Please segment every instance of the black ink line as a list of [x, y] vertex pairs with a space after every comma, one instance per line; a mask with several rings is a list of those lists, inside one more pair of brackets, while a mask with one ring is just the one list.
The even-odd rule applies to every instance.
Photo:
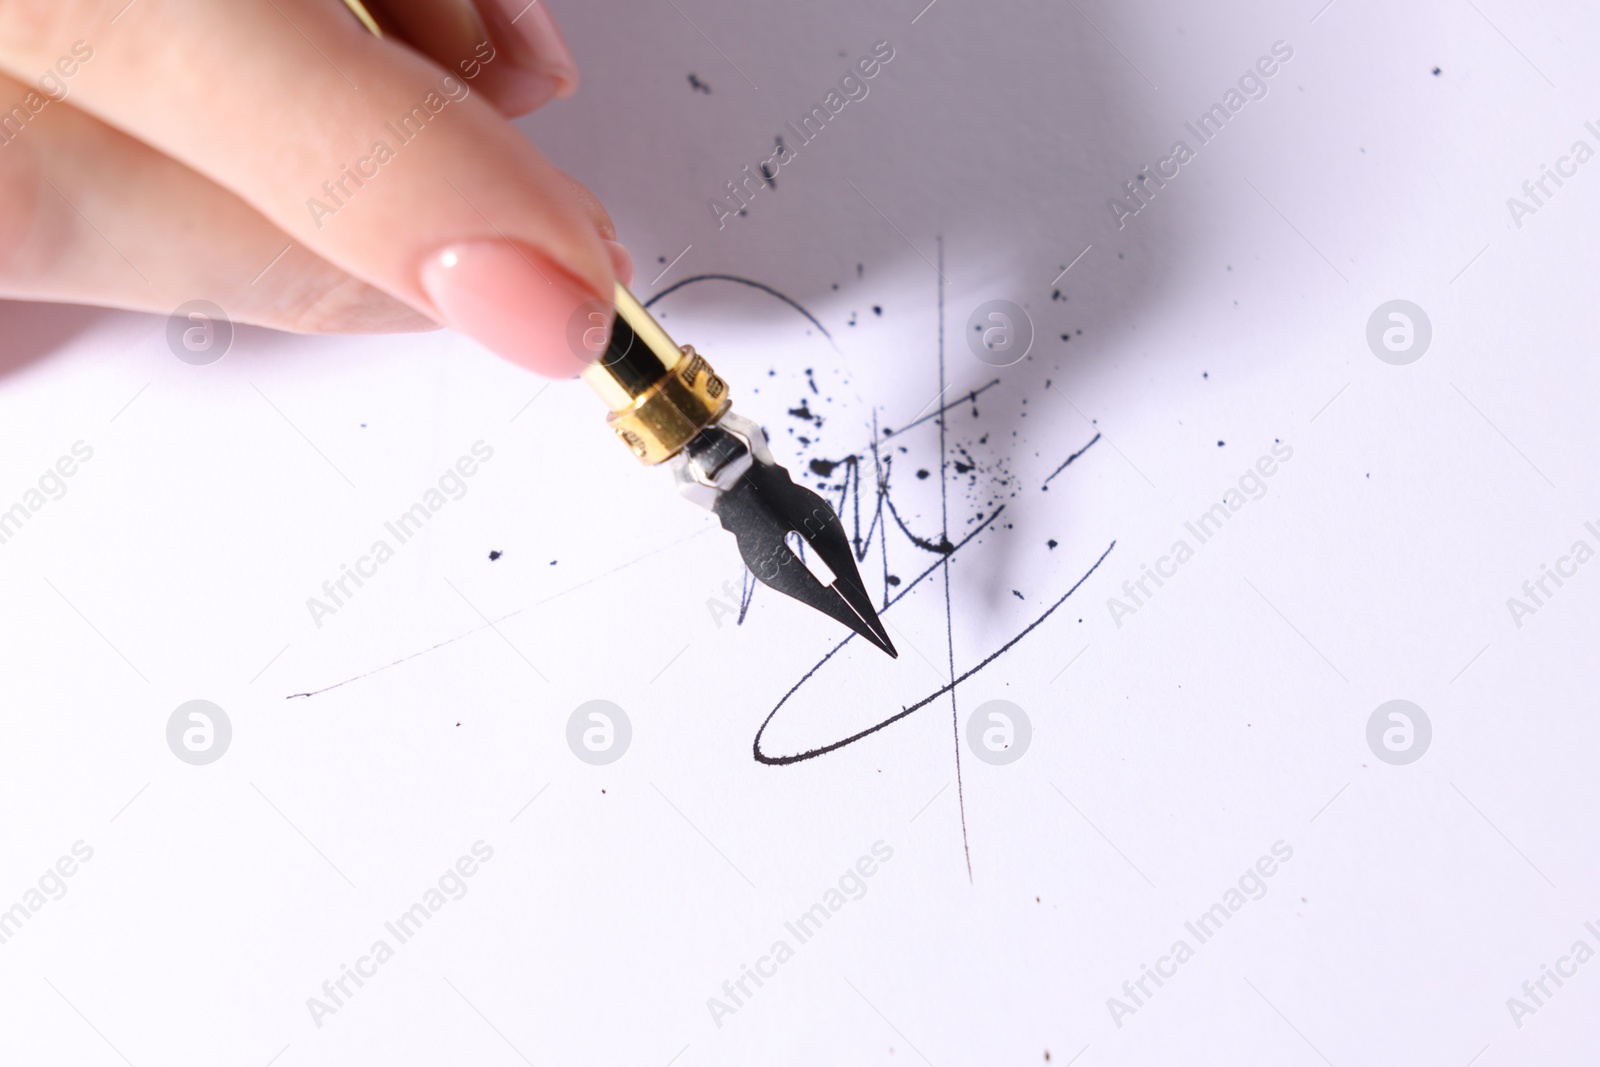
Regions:
[[1043, 485], [1048, 485], [1049, 481], [1064, 470], [1074, 461], [1085, 453], [1091, 447], [1102, 438], [1098, 431], [1089, 442], [1076, 452], [1068, 456], [1063, 463], [1050, 474], [1044, 481]]
[[[887, 473], [885, 469], [886, 463], [880, 461], [877, 417], [875, 412], [874, 417], [874, 439], [872, 450], [875, 478], [877, 489], [877, 501], [873, 523], [869, 530], [869, 538], [872, 530], [883, 523], [883, 511], [887, 496]], [[887, 555], [887, 536], [880, 536], [880, 543], [883, 589], [883, 606], [887, 607], [890, 599], [889, 588], [889, 569]], [[866, 552], [863, 548], [859, 559], [864, 561]]]
[[753, 574], [747, 567], [741, 577], [741, 592], [738, 616], [736, 620], [736, 625], [742, 625], [751, 604], [757, 583]]
[[919, 537], [909, 529], [898, 513], [889, 497], [884, 493], [884, 501], [887, 505], [891, 515], [899, 527], [909, 540], [919, 548], [934, 553], [947, 554], [950, 550], [950, 544], [947, 537], [942, 537], [942, 543], [938, 544], [926, 539]]
[[696, 532], [653, 550], [645, 555], [561, 591], [534, 604], [514, 610], [487, 623], [442, 641], [434, 645], [342, 681], [314, 690], [290, 694], [285, 699], [309, 698], [366, 678], [483, 631], [493, 629], [497, 624], [624, 570], [695, 537], [700, 536], [714, 527], [706, 526]]
[[[856, 635], [852, 633], [840, 641], [792, 687], [772, 710], [757, 732], [753, 750], [756, 761], [770, 765], [786, 765], [833, 751], [879, 730], [943, 694], [941, 690], [911, 708], [903, 708], [902, 712], [842, 741], [793, 756], [783, 757], [769, 757], [761, 751], [760, 744], [762, 735], [777, 711], [830, 659], [850, 642]], [[904, 589], [887, 601], [879, 615], [885, 614], [940, 567], [942, 561], [936, 561], [906, 584]], [[1003, 504], [986, 520], [954, 546], [952, 555], [993, 525], [1006, 508]]]
[[[964, 852], [970, 884], [973, 878], [967, 825], [965, 819], [964, 793], [961, 769], [961, 740], [956, 691], [953, 684], [950, 688], [953, 743], [959, 808]], [[941, 547], [950, 544], [948, 533], [947, 478], [948, 455], [946, 443], [947, 420], [942, 409], [939, 416], [941, 526]], [[954, 680], [955, 674], [953, 638], [953, 613], [949, 575], [949, 554], [945, 552], [943, 562], [943, 584], [947, 629], [948, 674]], [[946, 389], [944, 298], [944, 283], [937, 289], [938, 339], [938, 383], [941, 397]], [[942, 234], [936, 237], [937, 273], [944, 282]]]
[[1001, 382], [997, 377], [988, 383], [956, 398], [956, 399], [934, 411], [929, 413], [898, 429], [888, 431], [884, 434], [885, 438], [902, 433], [932, 419], [937, 418], [954, 408], [963, 404], [973, 403], [979, 395]]
[[806, 308], [785, 294], [765, 284], [735, 275], [710, 273], [692, 276], [681, 280], [651, 297], [642, 305], [647, 309], [653, 306], [659, 301], [677, 290], [694, 283], [712, 280], [730, 281], [751, 287], [767, 293], [779, 299], [797, 311], [816, 327], [829, 341], [831, 346], [833, 340], [831, 334]]
[[[1070, 589], [1016, 636], [952, 682], [893, 715], [857, 733], [838, 741], [792, 755], [771, 756], [761, 750], [761, 737], [778, 712], [827, 662], [857, 635], [851, 634], [831, 650], [792, 687], [769, 713], [756, 735], [753, 745], [754, 758], [760, 763], [776, 766], [793, 764], [835, 751], [875, 733], [921, 709], [984, 669], [1030, 634], [1064, 604], [1099, 567], [1117, 544], [1113, 540], [1096, 561], [1073, 585]], [[896, 603], [947, 561], [934, 562], [890, 602]], [[1004, 506], [955, 546], [957, 551], [993, 523], [1004, 510]]]

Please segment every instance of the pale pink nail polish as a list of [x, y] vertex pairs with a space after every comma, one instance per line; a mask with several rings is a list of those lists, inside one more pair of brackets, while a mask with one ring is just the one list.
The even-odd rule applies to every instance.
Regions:
[[601, 240], [610, 257], [614, 272], [618, 280], [625, 286], [631, 286], [634, 273], [634, 264], [630, 253], [619, 242], [607, 240]]
[[508, 66], [499, 72], [496, 100], [506, 114], [525, 114], [536, 110], [562, 93], [564, 83], [551, 75], [532, 70]]
[[564, 98], [572, 95], [578, 84], [578, 70], [576, 60], [543, 0], [492, 0], [499, 30], [523, 47], [513, 49], [523, 53], [517, 60], [523, 65], [555, 78], [561, 86], [557, 94]]
[[612, 307], [538, 252], [504, 240], [462, 242], [445, 248], [424, 261], [421, 282], [446, 324], [512, 362], [550, 377], [571, 377], [604, 352], [603, 333], [609, 330]]

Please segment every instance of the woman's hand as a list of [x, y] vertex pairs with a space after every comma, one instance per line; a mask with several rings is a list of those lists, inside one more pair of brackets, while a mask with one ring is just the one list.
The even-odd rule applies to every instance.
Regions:
[[385, 35], [377, 38], [338, 0], [0, 0], [0, 297], [106, 305], [166, 314], [193, 298], [213, 301], [235, 320], [301, 332], [388, 332], [450, 325], [519, 364], [548, 375], [568, 376], [583, 366], [566, 341], [568, 321], [586, 301], [610, 302], [614, 278], [632, 270], [608, 216], [588, 190], [549, 163], [506, 119], [575, 91], [575, 61], [541, 0], [367, 0]]

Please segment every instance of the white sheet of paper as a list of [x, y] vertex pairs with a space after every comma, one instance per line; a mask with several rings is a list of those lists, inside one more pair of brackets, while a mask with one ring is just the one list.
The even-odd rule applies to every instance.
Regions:
[[[623, 11], [558, 10], [585, 72], [583, 92], [523, 125], [609, 206], [667, 329], [708, 356], [796, 476], [833, 496], [858, 456], [862, 571], [902, 654], [895, 662], [853, 640], [796, 689], [762, 734], [772, 756], [827, 747], [932, 696], [919, 710], [839, 750], [781, 767], [752, 758], [757, 729], [844, 635], [834, 624], [761, 588], [738, 625], [742, 567], [731, 537], [615, 444], [582, 384], [539, 382], [455, 335], [315, 340], [241, 327], [221, 362], [193, 367], [174, 358], [159, 318], [10, 305], [0, 405], [0, 508], [23, 507], [0, 547], [6, 742], [1, 751], [0, 1062], [23, 1064], [724, 1064], [1573, 1063], [1591, 1049], [1600, 985], [1600, 871], [1590, 839], [1597, 730], [1586, 708], [1598, 622], [1592, 278], [1600, 180], [1594, 11], [1579, 5], [1178, 5], [902, 3], [764, 8], [684, 0]], [[1026, 360], [999, 368], [974, 357], [970, 316], [991, 299], [1019, 304], [1034, 335]], [[569, 719], [595, 699], [623, 708], [632, 736], [615, 762], [591, 766], [569, 746]], [[789, 131], [879, 41], [894, 57], [805, 144]], [[783, 135], [791, 150], [775, 181], [720, 226], [711, 203]], [[212, 701], [228, 721], [179, 718], [199, 766], [169, 748], [169, 721], [188, 700]], [[615, 717], [578, 722], [595, 746], [620, 740]], [[420, 502], [428, 518], [403, 541], [388, 527]], [[1190, 128], [1216, 103], [1227, 121], [1205, 142]], [[880, 513], [871, 445], [891, 472]]]

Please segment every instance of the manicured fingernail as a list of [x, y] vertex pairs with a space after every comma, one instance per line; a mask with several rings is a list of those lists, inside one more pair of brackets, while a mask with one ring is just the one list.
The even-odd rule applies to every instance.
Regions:
[[610, 302], [602, 300], [537, 251], [505, 241], [473, 241], [451, 245], [430, 257], [422, 269], [422, 283], [445, 323], [512, 362], [550, 377], [571, 377], [604, 352], [604, 337], [611, 319]]
[[548, 74], [537, 71], [506, 67], [497, 83], [496, 101], [506, 114], [524, 114], [534, 111], [560, 94], [564, 83]]
[[601, 240], [610, 257], [614, 272], [618, 280], [625, 286], [631, 285], [633, 279], [634, 269], [633, 259], [625, 247], [618, 242], [609, 240]]
[[578, 70], [576, 60], [543, 0], [492, 0], [501, 17], [497, 20], [503, 33], [522, 47], [513, 49], [525, 53], [517, 58], [521, 64], [555, 78], [561, 84], [557, 94], [564, 98], [572, 95], [578, 84]]

